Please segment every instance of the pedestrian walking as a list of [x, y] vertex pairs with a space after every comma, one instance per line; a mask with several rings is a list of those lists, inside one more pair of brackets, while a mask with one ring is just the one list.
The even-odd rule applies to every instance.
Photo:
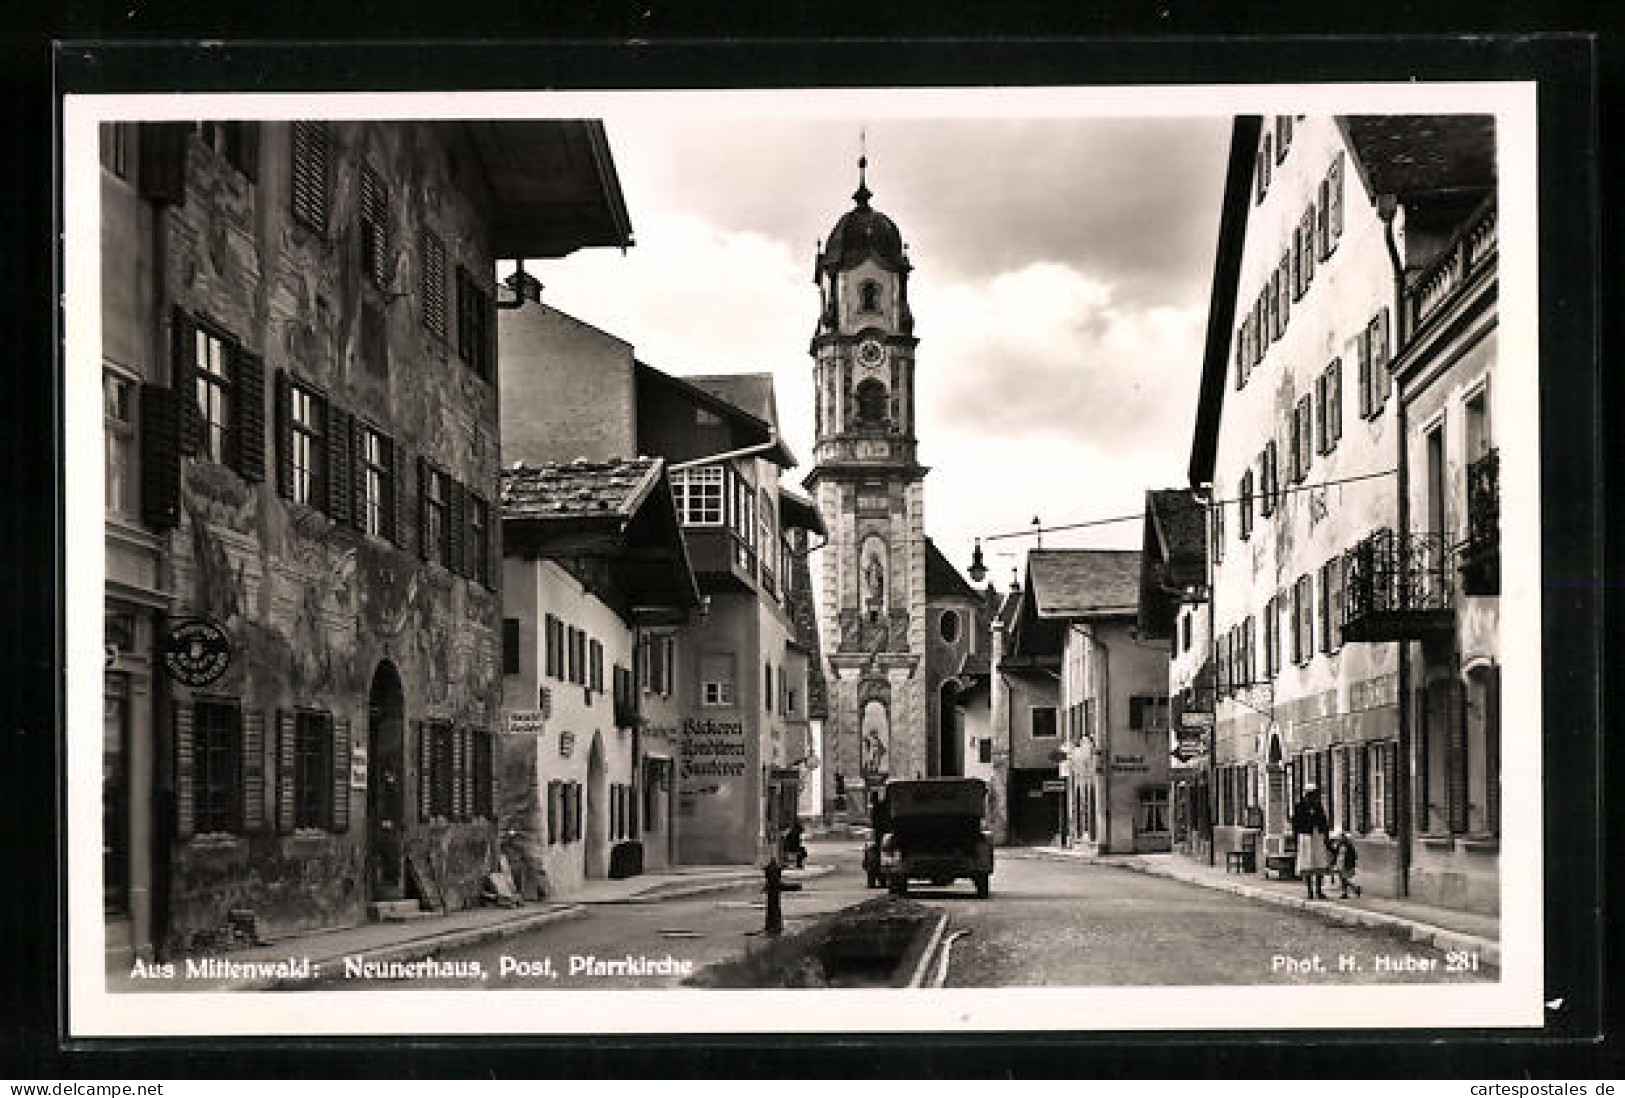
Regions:
[[1316, 785], [1309, 782], [1292, 812], [1292, 826], [1296, 841], [1296, 874], [1305, 881], [1309, 900], [1326, 899], [1323, 886], [1323, 878], [1330, 865], [1330, 857], [1327, 845], [1329, 822]]
[[1355, 846], [1346, 834], [1340, 829], [1335, 829], [1330, 832], [1328, 843], [1331, 870], [1337, 875], [1341, 888], [1341, 898], [1347, 899], [1351, 889], [1357, 898], [1363, 894], [1362, 887], [1356, 881], [1358, 855]]
[[787, 862], [793, 858], [797, 869], [803, 868], [808, 853], [803, 840], [804, 832], [798, 817], [786, 831], [784, 837], [784, 853]]

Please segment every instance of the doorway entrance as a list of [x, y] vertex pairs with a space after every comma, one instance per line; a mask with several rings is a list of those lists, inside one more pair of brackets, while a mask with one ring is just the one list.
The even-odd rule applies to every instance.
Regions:
[[959, 686], [958, 680], [950, 679], [942, 683], [939, 694], [939, 747], [938, 756], [941, 775], [957, 777], [964, 775], [963, 741], [963, 715], [958, 706]]
[[374, 675], [369, 693], [367, 801], [368, 805], [367, 890], [368, 901], [403, 899], [404, 885], [404, 778], [404, 698], [400, 678], [392, 662], [381, 661]]
[[584, 876], [590, 879], [600, 879], [606, 877], [608, 866], [607, 814], [606, 810], [607, 796], [606, 768], [601, 737], [595, 731], [589, 754], [585, 812]]

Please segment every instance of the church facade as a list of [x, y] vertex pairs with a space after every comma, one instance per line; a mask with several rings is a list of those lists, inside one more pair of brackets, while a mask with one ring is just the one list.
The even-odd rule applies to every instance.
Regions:
[[895, 223], [870, 206], [863, 159], [853, 208], [841, 217], [819, 249], [815, 271], [822, 306], [810, 349], [815, 365], [815, 465], [805, 481], [829, 534], [820, 556], [819, 626], [828, 672], [828, 723], [826, 727], [826, 807], [862, 812], [869, 795], [888, 778], [934, 774], [925, 676], [927, 547], [923, 529], [923, 481], [928, 470], [917, 461], [914, 321], [907, 300], [911, 264]]

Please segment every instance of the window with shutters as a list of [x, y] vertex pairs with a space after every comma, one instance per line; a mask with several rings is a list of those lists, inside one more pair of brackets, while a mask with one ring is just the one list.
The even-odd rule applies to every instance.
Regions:
[[449, 723], [431, 722], [424, 725], [424, 733], [429, 739], [428, 757], [429, 769], [427, 776], [420, 776], [420, 780], [427, 780], [429, 791], [428, 804], [430, 817], [449, 820], [454, 817], [457, 776], [455, 762], [456, 755], [453, 728]]
[[255, 122], [227, 122], [212, 121], [197, 123], [197, 132], [203, 145], [217, 153], [252, 182], [257, 176], [258, 158], [259, 124]]
[[1277, 643], [1278, 617], [1275, 598], [1271, 598], [1266, 604], [1263, 617], [1264, 668], [1267, 679], [1274, 679], [1278, 669], [1276, 657]]
[[360, 236], [363, 269], [377, 288], [390, 289], [391, 274], [389, 258], [390, 238], [388, 190], [381, 176], [369, 166], [361, 167], [359, 206]]
[[1292, 299], [1291, 284], [1291, 268], [1290, 249], [1284, 251], [1278, 263], [1274, 284], [1277, 300], [1278, 326], [1277, 338], [1284, 338], [1289, 326], [1290, 308]]
[[1300, 576], [1295, 584], [1297, 619], [1295, 645], [1298, 650], [1298, 662], [1306, 664], [1312, 660], [1315, 651], [1314, 636], [1314, 611], [1313, 588], [1311, 578], [1307, 573]]
[[137, 383], [133, 378], [110, 368], [103, 368], [103, 394], [105, 461], [105, 507], [109, 514], [132, 518], [136, 510], [135, 476]]
[[1276, 512], [1278, 501], [1276, 442], [1272, 439], [1267, 441], [1260, 457], [1260, 510], [1263, 517], [1270, 517]]
[[328, 123], [319, 121], [295, 121], [291, 126], [292, 152], [291, 212], [296, 220], [316, 232], [325, 234], [328, 220], [330, 175], [330, 128]]
[[700, 657], [700, 696], [702, 705], [712, 707], [728, 707], [734, 705], [735, 693], [735, 656], [730, 653], [706, 653]]
[[359, 524], [366, 533], [395, 540], [396, 485], [393, 440], [371, 426], [358, 425], [359, 444], [357, 451], [359, 490], [356, 502]]
[[1248, 540], [1252, 532], [1254, 521], [1254, 472], [1249, 468], [1241, 477], [1239, 492], [1239, 535], [1242, 540]]
[[1371, 391], [1367, 401], [1368, 414], [1374, 417], [1383, 411], [1390, 386], [1390, 368], [1388, 338], [1388, 309], [1383, 308], [1368, 324], [1362, 347], [1362, 361], [1365, 365], [1363, 372]]
[[1057, 736], [1056, 708], [1052, 706], [1033, 706], [1031, 710], [1031, 734], [1033, 738], [1052, 738]]
[[1168, 716], [1169, 700], [1167, 696], [1155, 695], [1151, 696], [1130, 696], [1130, 728], [1139, 731], [1165, 730], [1169, 727]]
[[449, 568], [452, 560], [450, 510], [450, 498], [453, 488], [450, 476], [435, 467], [425, 465], [427, 476], [423, 494], [424, 505], [422, 515], [424, 546], [428, 559]]
[[1240, 640], [1242, 652], [1243, 680], [1249, 683], [1257, 682], [1256, 669], [1256, 647], [1257, 643], [1255, 618], [1250, 615], [1242, 622]]
[[470, 578], [486, 586], [491, 586], [491, 535], [489, 505], [486, 500], [478, 496], [470, 494], [467, 499], [468, 536], [468, 565]]
[[434, 231], [424, 228], [420, 234], [422, 315], [424, 326], [433, 334], [442, 339], [446, 337], [446, 252], [444, 243]]
[[1280, 115], [1275, 117], [1276, 160], [1278, 164], [1285, 160], [1293, 135], [1293, 117], [1289, 115]]
[[1222, 563], [1224, 558], [1225, 538], [1224, 520], [1225, 512], [1225, 505], [1222, 501], [1209, 508], [1211, 516], [1211, 522], [1212, 550], [1215, 564]]
[[1313, 415], [1311, 398], [1306, 395], [1298, 401], [1294, 411], [1294, 481], [1300, 483], [1307, 479], [1312, 465], [1313, 453], [1311, 445], [1313, 426]]
[[489, 380], [492, 375], [492, 360], [494, 334], [491, 330], [491, 297], [465, 267], [459, 266], [457, 272], [458, 348], [459, 357], [480, 376]]
[[240, 829], [243, 724], [241, 710], [237, 701], [199, 700], [192, 705], [193, 721], [191, 741], [193, 829], [198, 834], [233, 833]]
[[594, 692], [601, 694], [604, 690], [604, 671], [603, 648], [601, 642], [596, 639], [589, 639], [588, 678], [587, 687]]
[[1263, 146], [1258, 155], [1256, 163], [1256, 202], [1262, 202], [1270, 186], [1272, 163], [1272, 136], [1266, 132], [1263, 136]]
[[193, 332], [193, 386], [200, 426], [199, 453], [213, 462], [226, 463], [228, 456], [228, 443], [232, 425], [231, 406], [232, 388], [228, 360], [230, 346], [227, 339], [200, 326]]
[[297, 828], [329, 828], [332, 823], [333, 771], [333, 720], [329, 713], [300, 711], [294, 717], [293, 774], [293, 825]]
[[285, 444], [289, 445], [291, 470], [290, 498], [295, 502], [323, 509], [327, 506], [327, 405], [324, 397], [299, 382], [291, 382], [289, 398], [289, 434]]

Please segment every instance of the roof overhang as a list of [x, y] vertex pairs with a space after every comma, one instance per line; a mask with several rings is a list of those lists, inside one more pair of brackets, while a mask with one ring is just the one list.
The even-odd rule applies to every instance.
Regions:
[[828, 532], [819, 513], [810, 500], [790, 491], [781, 484], [779, 496], [781, 524], [799, 528], [828, 537]]
[[631, 223], [602, 121], [593, 120], [478, 120], [446, 123], [460, 130], [477, 158], [491, 195], [493, 248], [497, 258], [558, 258], [585, 247], [628, 247], [634, 244]]

